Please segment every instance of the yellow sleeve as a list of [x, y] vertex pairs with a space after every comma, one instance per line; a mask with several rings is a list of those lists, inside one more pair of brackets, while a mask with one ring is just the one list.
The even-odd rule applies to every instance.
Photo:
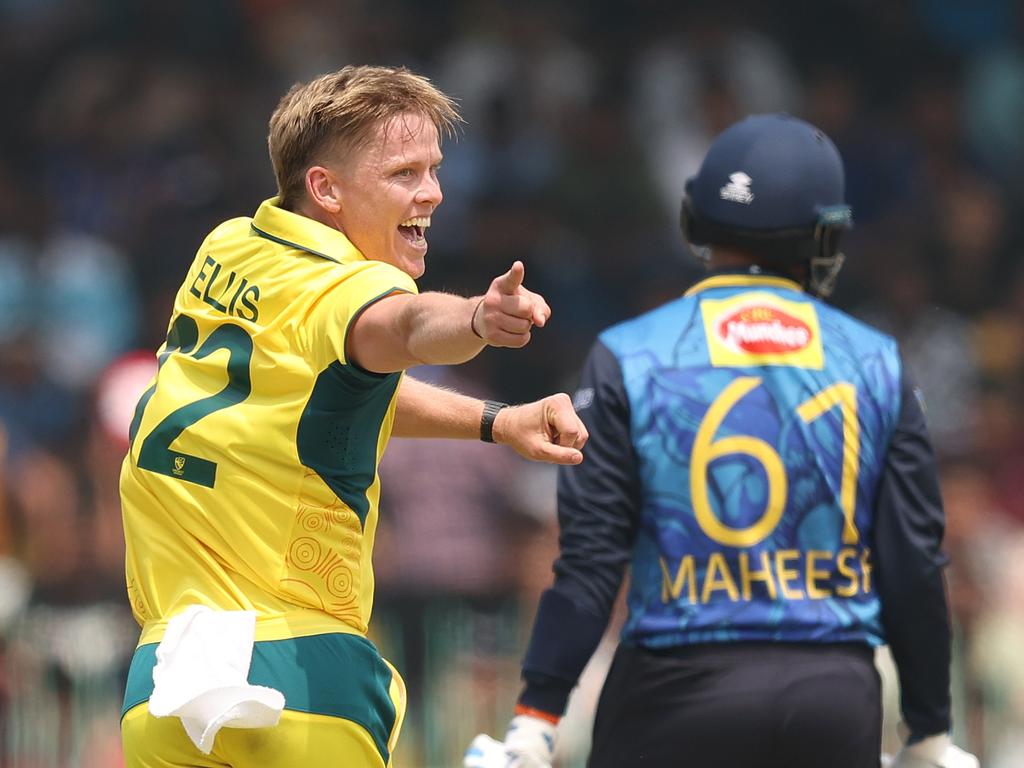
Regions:
[[326, 289], [312, 318], [312, 327], [308, 329], [313, 353], [322, 368], [335, 361], [346, 363], [346, 341], [349, 328], [362, 311], [376, 301], [391, 294], [400, 292], [416, 294], [419, 290], [410, 276], [389, 264], [369, 261], [355, 265], [349, 265], [339, 279]]

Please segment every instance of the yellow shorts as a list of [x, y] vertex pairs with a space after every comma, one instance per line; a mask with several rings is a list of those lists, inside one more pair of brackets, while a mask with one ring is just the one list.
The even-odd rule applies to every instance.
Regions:
[[287, 766], [366, 768], [389, 767], [405, 711], [405, 689], [402, 679], [371, 642], [358, 635], [333, 633], [281, 640], [255, 642], [248, 682], [273, 687], [285, 694], [286, 708], [277, 727], [258, 729], [223, 728], [217, 735], [211, 755], [201, 753], [188, 737], [178, 717], [155, 718], [148, 713], [147, 701], [152, 692], [152, 671], [155, 664], [155, 642], [137, 647], [128, 676], [122, 722], [122, 737], [127, 768], [174, 768], [179, 766], [247, 768], [253, 766], [280, 768]]

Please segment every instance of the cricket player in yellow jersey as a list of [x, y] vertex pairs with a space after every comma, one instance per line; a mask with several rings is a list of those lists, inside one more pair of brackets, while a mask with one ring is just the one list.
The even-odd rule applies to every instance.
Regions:
[[507, 443], [528, 459], [579, 464], [587, 434], [565, 394], [517, 407], [467, 397], [403, 377], [403, 370], [418, 363], [456, 364], [474, 357], [486, 346], [522, 347], [551, 314], [543, 298], [523, 287], [524, 266], [518, 261], [477, 298], [417, 292], [414, 280], [423, 274], [427, 227], [442, 198], [438, 177], [441, 133], [450, 134], [460, 119], [451, 101], [425, 79], [402, 68], [349, 67], [290, 89], [270, 119], [269, 148], [280, 191], [251, 217], [221, 223], [203, 242], [177, 294], [157, 375], [137, 406], [121, 478], [129, 599], [142, 631], [127, 683], [121, 729], [128, 766], [388, 766], [405, 710], [401, 677], [365, 637], [374, 597], [371, 558], [379, 500], [378, 462], [390, 436], [452, 437]]

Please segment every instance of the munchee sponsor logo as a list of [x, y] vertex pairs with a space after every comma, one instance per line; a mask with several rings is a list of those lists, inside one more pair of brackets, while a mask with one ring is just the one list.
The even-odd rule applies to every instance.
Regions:
[[778, 308], [766, 305], [748, 305], [731, 312], [717, 323], [717, 333], [722, 342], [733, 350], [754, 354], [781, 354], [798, 352], [807, 348], [812, 341], [813, 333], [810, 327], [802, 320]]

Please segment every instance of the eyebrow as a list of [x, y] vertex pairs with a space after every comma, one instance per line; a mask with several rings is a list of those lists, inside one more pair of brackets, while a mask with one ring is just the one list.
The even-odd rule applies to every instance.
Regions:
[[[386, 164], [387, 167], [394, 170], [410, 166], [413, 166], [417, 164], [416, 162], [403, 160], [394, 159]], [[443, 154], [440, 154], [436, 160], [430, 160], [428, 164], [431, 167], [439, 165], [443, 162], [444, 158]]]

